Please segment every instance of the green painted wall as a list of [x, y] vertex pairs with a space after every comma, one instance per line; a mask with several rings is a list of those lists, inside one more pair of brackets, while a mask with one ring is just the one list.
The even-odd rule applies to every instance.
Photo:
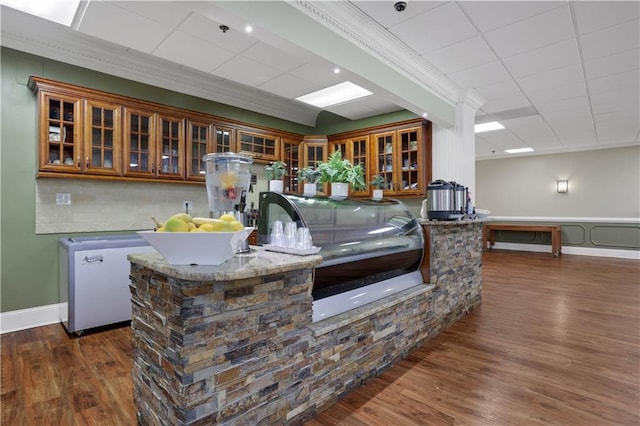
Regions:
[[[29, 75], [35, 75], [108, 92], [216, 115], [262, 126], [308, 135], [329, 134], [414, 118], [414, 114], [405, 111], [383, 115], [366, 120], [352, 121], [333, 114], [321, 114], [316, 129], [295, 123], [120, 78], [2, 47], [0, 54], [1, 77], [0, 186], [1, 195], [0, 214], [0, 312], [5, 312], [58, 303], [58, 241], [62, 234], [35, 234], [35, 186], [37, 167], [37, 144], [36, 97], [27, 86]], [[83, 236], [98, 235], [84, 232]], [[65, 232], [64, 236], [73, 236]]]

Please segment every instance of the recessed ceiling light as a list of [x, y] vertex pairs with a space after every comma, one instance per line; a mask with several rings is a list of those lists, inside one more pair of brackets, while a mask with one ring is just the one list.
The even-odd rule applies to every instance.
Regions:
[[253, 29], [251, 25], [247, 25], [245, 28], [245, 32], [250, 33], [251, 33]]
[[490, 122], [478, 124], [475, 125], [474, 128], [475, 133], [479, 133], [489, 131], [503, 129], [505, 128], [499, 123], [495, 121], [492, 122]]
[[532, 148], [528, 147], [527, 148], [509, 149], [505, 150], [506, 153], [513, 154], [520, 153], [531, 152], [535, 151]]
[[426, 112], [422, 114], [422, 117], [425, 118], [428, 116], [428, 112], [427, 114]]
[[334, 68], [334, 71], [333, 69], [334, 74], [339, 74], [341, 70], [339, 69], [341, 68], [336, 68], [338, 67]]
[[59, 23], [63, 25], [70, 26], [80, 2], [80, 0], [38, 0], [34, 1], [14, 0], [1, 0], [0, 4], [2, 4], [29, 14], [45, 19]]
[[355, 84], [347, 81], [302, 96], [294, 99], [320, 108], [322, 108], [343, 103], [371, 95], [373, 93]]

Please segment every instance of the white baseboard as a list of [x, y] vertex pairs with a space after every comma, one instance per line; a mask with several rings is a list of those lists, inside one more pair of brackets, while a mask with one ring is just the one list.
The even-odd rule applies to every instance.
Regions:
[[48, 305], [0, 313], [0, 334], [16, 331], [52, 324], [60, 321], [59, 314], [60, 308], [60, 304]]
[[[640, 260], [640, 251], [636, 250], [604, 249], [600, 248], [562, 246], [562, 254], [570, 254], [600, 257], [608, 257], [628, 259]], [[494, 246], [495, 249], [511, 250], [537, 252], [546, 252], [551, 253], [551, 245], [546, 245], [530, 244], [514, 243], [496, 242]]]

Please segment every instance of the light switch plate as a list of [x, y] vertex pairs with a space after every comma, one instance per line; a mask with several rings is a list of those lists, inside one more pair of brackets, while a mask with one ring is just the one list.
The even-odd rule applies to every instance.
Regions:
[[69, 193], [56, 193], [56, 205], [71, 205], [71, 194]]

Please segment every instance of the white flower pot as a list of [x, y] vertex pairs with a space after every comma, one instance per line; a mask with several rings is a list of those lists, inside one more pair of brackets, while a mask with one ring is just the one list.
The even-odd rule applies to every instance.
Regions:
[[269, 191], [273, 192], [282, 193], [283, 191], [283, 184], [284, 186], [283, 180], [270, 180], [269, 183]]
[[316, 195], [316, 191], [317, 187], [315, 183], [305, 183], [304, 186], [303, 195], [306, 197], [312, 197]]
[[331, 194], [330, 198], [335, 199], [346, 199], [348, 195], [349, 186], [348, 183], [331, 183]]
[[381, 189], [375, 189], [373, 190], [372, 199], [377, 200], [379, 200], [383, 198], [383, 190]]

